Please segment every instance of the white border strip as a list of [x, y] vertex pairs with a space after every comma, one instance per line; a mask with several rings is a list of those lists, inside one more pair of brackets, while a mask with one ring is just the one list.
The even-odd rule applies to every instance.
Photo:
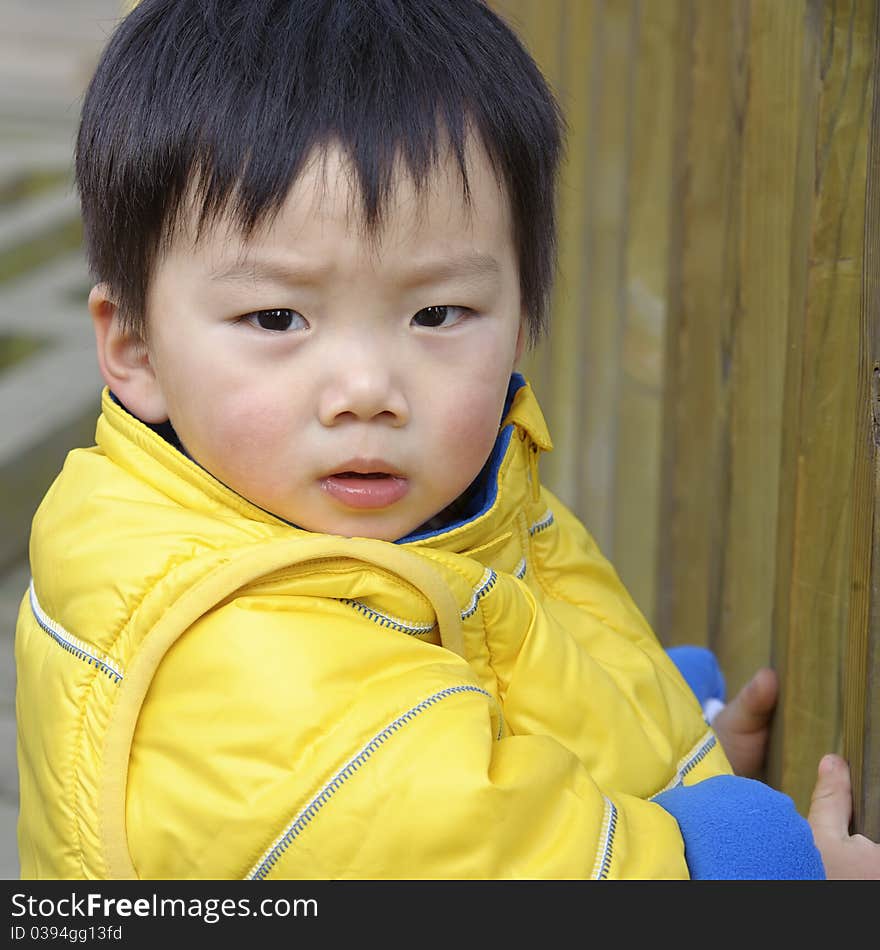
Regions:
[[63, 648], [80, 659], [94, 666], [107, 675], [114, 679], [117, 684], [123, 680], [124, 674], [120, 665], [105, 655], [95, 653], [91, 647], [71, 634], [63, 627], [47, 615], [39, 603], [32, 578], [29, 585], [29, 598], [32, 611], [39, 626]]

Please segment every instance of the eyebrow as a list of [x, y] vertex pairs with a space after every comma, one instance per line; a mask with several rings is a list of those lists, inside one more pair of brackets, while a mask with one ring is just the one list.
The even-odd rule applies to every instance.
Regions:
[[494, 278], [500, 274], [501, 267], [497, 259], [488, 254], [478, 253], [460, 257], [444, 257], [415, 264], [407, 270], [405, 278], [408, 283], [421, 284], [461, 278], [470, 279]]
[[[265, 281], [295, 285], [317, 283], [326, 278], [333, 265], [326, 264], [297, 266], [282, 264], [269, 260], [237, 260], [212, 269], [210, 276], [213, 280], [236, 283]], [[495, 278], [500, 274], [501, 267], [497, 259], [490, 254], [477, 253], [459, 257], [441, 257], [414, 264], [404, 270], [402, 277], [405, 284], [416, 285], [435, 283], [453, 279], [465, 279], [469, 280]]]
[[290, 284], [313, 283], [318, 282], [329, 268], [324, 266], [314, 267], [285, 265], [268, 260], [262, 261], [238, 260], [213, 268], [210, 273], [211, 279], [223, 282], [252, 282], [265, 281]]

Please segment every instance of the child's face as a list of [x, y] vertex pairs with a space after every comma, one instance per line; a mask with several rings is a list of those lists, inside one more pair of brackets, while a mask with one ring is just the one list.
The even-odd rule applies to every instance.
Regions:
[[245, 242], [234, 230], [219, 227], [195, 243], [180, 236], [157, 265], [150, 288], [147, 318], [150, 337], [138, 384], [127, 395], [123, 381], [107, 380], [130, 410], [152, 423], [169, 418], [188, 453], [215, 477], [257, 505], [301, 527], [319, 532], [393, 540], [408, 534], [455, 499], [479, 473], [496, 439], [509, 379], [524, 343], [518, 275], [508, 203], [481, 149], [474, 148], [469, 168], [472, 207], [465, 205], [459, 174], [452, 159], [437, 173], [422, 204], [408, 176], [401, 176], [376, 245], [363, 231], [348, 183], [349, 169], [336, 151], [328, 152], [325, 182], [320, 161], [302, 173], [272, 225]]

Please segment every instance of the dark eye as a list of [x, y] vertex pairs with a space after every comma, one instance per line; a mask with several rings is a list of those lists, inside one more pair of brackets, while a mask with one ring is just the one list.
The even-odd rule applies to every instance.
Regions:
[[417, 312], [412, 319], [412, 323], [418, 326], [432, 328], [452, 326], [460, 320], [469, 312], [465, 308], [445, 305], [427, 307]]
[[257, 311], [245, 316], [245, 320], [254, 326], [267, 331], [283, 332], [292, 329], [303, 329], [308, 326], [301, 314], [291, 309], [274, 309]]

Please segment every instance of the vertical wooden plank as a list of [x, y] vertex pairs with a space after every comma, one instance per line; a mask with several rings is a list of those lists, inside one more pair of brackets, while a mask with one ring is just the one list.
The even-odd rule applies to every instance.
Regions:
[[843, 681], [843, 752], [850, 763], [854, 794], [854, 830], [880, 841], [880, 714], [880, 12], [875, 5], [873, 12], [873, 53], [871, 58], [869, 140], [866, 181], [865, 236], [856, 390], [856, 430], [853, 487], [852, 587]]
[[805, 9], [804, 29], [800, 68], [803, 93], [799, 105], [799, 130], [794, 169], [795, 183], [790, 245], [791, 251], [788, 327], [787, 360], [783, 389], [783, 426], [779, 481], [780, 486], [777, 526], [776, 591], [774, 608], [771, 655], [774, 664], [781, 672], [781, 701], [769, 757], [768, 777], [778, 786], [783, 781], [782, 750], [787, 738], [783, 726], [785, 697], [788, 689], [785, 663], [796, 637], [791, 628], [790, 595], [793, 578], [792, 554], [794, 550], [797, 530], [795, 487], [798, 475], [802, 399], [805, 322], [808, 305], [808, 277], [814, 214], [818, 123], [824, 0], [808, 0]]
[[851, 585], [854, 453], [856, 438], [856, 386], [863, 268], [867, 155], [867, 125], [875, 0], [838, 0], [823, 6], [814, 208], [807, 274], [807, 291], [799, 361], [789, 363], [788, 373], [800, 373], [799, 404], [786, 406], [786, 423], [794, 432], [785, 444], [788, 470], [794, 472], [791, 503], [792, 549], [779, 551], [779, 560], [790, 565], [788, 584], [778, 586], [779, 596], [787, 598], [778, 615], [787, 617], [784, 654], [780, 658], [784, 684], [773, 737], [773, 781], [787, 791], [802, 809], [807, 808], [820, 754], [842, 746], [841, 684], [844, 670]]
[[586, 292], [586, 337], [582, 339], [578, 400], [582, 408], [582, 427], [576, 434], [578, 452], [575, 467], [576, 504], [603, 550], [613, 559], [613, 511], [615, 503], [614, 460], [617, 449], [618, 407], [620, 388], [621, 313], [625, 306], [625, 250], [627, 238], [627, 179], [634, 69], [634, 0], [600, 0], [595, 20], [595, 78], [592, 103], [594, 160], [590, 185], [592, 206], [589, 224], [588, 254], [583, 261], [588, 281]]
[[656, 570], [658, 547], [661, 439], [663, 398], [663, 362], [668, 290], [667, 281], [671, 175], [673, 155], [673, 115], [676, 66], [676, 38], [680, 31], [680, 0], [658, 3], [642, 0], [636, 6], [635, 72], [627, 179], [629, 217], [627, 231], [622, 338], [618, 450], [614, 459], [616, 493], [613, 514], [613, 548], [616, 567], [632, 596], [650, 622], [655, 622]]
[[728, 508], [729, 529], [724, 538], [722, 597], [717, 609], [717, 650], [733, 690], [743, 684], [757, 666], [770, 661], [772, 640], [788, 310], [792, 276], [790, 244], [802, 89], [801, 74], [805, 6], [802, 2], [781, 4], [774, 0], [751, 0], [748, 36], [748, 66], [747, 107], [744, 117], [741, 242], [739, 264], [741, 305], [732, 329], [732, 390], [729, 465], [730, 490]]
[[565, 160], [561, 171], [558, 202], [559, 238], [559, 259], [558, 278], [554, 293], [550, 336], [537, 356], [540, 361], [534, 368], [536, 390], [542, 401], [554, 441], [554, 451], [542, 459], [542, 478], [568, 504], [577, 508], [579, 499], [576, 466], [581, 438], [583, 406], [579, 396], [580, 362], [588, 327], [587, 288], [590, 277], [586, 262], [589, 257], [589, 222], [592, 205], [592, 171], [594, 163], [594, 128], [592, 115], [596, 33], [596, 5], [593, 1], [563, 0], [558, 35], [558, 83], [555, 88], [568, 123], [568, 135]]
[[586, 332], [585, 289], [588, 276], [584, 264], [589, 233], [593, 130], [590, 113], [593, 93], [592, 74], [594, 59], [596, 0], [550, 0], [545, 5], [526, 0], [497, 0], [494, 5], [520, 34], [557, 95], [569, 126], [564, 161], [561, 169], [558, 200], [559, 260], [558, 276], [553, 296], [550, 335], [543, 343], [525, 355], [521, 369], [531, 381], [540, 400], [554, 440], [554, 451], [541, 459], [542, 479], [570, 505], [577, 508], [578, 496], [575, 468], [580, 438], [582, 406], [579, 397], [580, 357]]
[[740, 204], [747, 53], [748, 1], [712, 4], [684, 0], [679, 38], [675, 112], [673, 173], [668, 266], [669, 302], [666, 331], [664, 421], [656, 625], [663, 642], [713, 644], [720, 614], [718, 606], [729, 501], [729, 412], [733, 330], [741, 305], [739, 280]]

